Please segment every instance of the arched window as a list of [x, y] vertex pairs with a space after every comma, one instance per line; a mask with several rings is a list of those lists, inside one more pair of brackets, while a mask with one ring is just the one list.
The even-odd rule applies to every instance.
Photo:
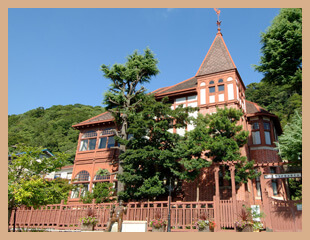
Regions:
[[219, 79], [218, 82], [219, 83], [223, 83], [223, 79]]
[[201, 82], [200, 87], [207, 85], [205, 83], [205, 82]]
[[209, 85], [215, 84], [214, 83], [214, 81], [212, 79], [209, 83]]
[[90, 179], [90, 175], [87, 171], [83, 170], [81, 171], [76, 175], [75, 179], [78, 181], [89, 181]]

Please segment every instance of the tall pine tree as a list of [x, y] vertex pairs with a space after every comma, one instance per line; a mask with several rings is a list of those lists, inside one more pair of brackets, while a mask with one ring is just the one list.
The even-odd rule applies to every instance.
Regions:
[[[104, 77], [110, 80], [111, 82], [109, 90], [104, 94], [104, 102], [109, 110], [113, 115], [116, 121], [117, 128], [115, 131], [116, 136], [124, 140], [127, 140], [129, 123], [128, 116], [131, 112], [135, 112], [141, 101], [141, 97], [146, 91], [143, 85], [151, 80], [151, 78], [159, 73], [157, 66], [158, 61], [154, 56], [150, 49], [147, 48], [142, 55], [136, 51], [127, 57], [127, 62], [124, 64], [115, 64], [111, 67], [102, 64], [101, 69], [104, 73]], [[124, 190], [123, 182], [118, 182], [118, 193]], [[119, 148], [121, 154], [126, 152], [126, 146], [122, 143]], [[118, 175], [123, 173], [122, 161], [119, 164]]]

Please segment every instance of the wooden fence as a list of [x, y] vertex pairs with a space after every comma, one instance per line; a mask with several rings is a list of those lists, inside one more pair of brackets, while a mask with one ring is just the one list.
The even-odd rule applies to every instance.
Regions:
[[268, 204], [269, 204], [271, 223], [271, 229], [276, 232], [301, 232], [302, 230], [302, 211], [297, 209], [297, 204], [301, 204], [301, 201], [285, 201], [269, 198]]
[[[38, 209], [30, 208], [19, 208], [16, 213], [16, 228], [46, 228], [58, 230], [80, 230], [80, 224], [79, 219], [87, 214], [88, 209], [92, 209], [99, 220], [94, 230], [105, 230], [109, 217], [109, 213], [114, 203], [94, 204], [86, 204], [66, 205], [62, 203], [57, 205], [48, 205]], [[171, 202], [171, 223], [172, 231], [197, 231], [195, 224], [203, 213], [209, 219], [215, 219], [216, 223], [219, 227], [218, 232], [222, 229], [233, 229], [237, 216], [245, 202], [243, 201], [237, 201], [234, 209], [232, 200], [220, 200], [218, 206], [214, 204], [214, 201], [196, 202]], [[261, 210], [265, 213], [266, 217], [262, 219], [264, 226], [276, 232], [281, 231], [286, 231], [297, 232], [302, 230], [302, 211], [298, 210], [296, 204], [299, 202], [293, 201], [286, 201], [276, 200], [269, 197], [266, 199], [267, 203], [261, 206]], [[168, 220], [168, 201], [161, 201], [159, 202], [131, 202], [127, 203], [127, 214], [123, 216], [125, 220], [147, 221], [148, 227], [150, 221], [154, 218], [157, 211], [159, 211], [162, 219]], [[10, 226], [13, 227], [14, 215], [14, 210], [11, 216]], [[216, 210], [218, 218], [216, 220]]]
[[[63, 230], [75, 230], [80, 229], [80, 224], [79, 219], [87, 214], [88, 209], [92, 209], [99, 220], [94, 230], [104, 230], [108, 221], [110, 211], [113, 203], [93, 204], [66, 205], [62, 204], [45, 206], [38, 209], [30, 208], [19, 208], [16, 213], [16, 228], [45, 228]], [[195, 231], [195, 223], [203, 213], [210, 219], [214, 218], [214, 206], [213, 202], [171, 202], [171, 223], [172, 231]], [[162, 201], [160, 202], [131, 202], [127, 203], [127, 214], [123, 216], [125, 220], [147, 221], [149, 227], [149, 222], [154, 218], [157, 211], [161, 213], [162, 218], [166, 220], [168, 219], [168, 201]], [[14, 210], [11, 217], [10, 226], [13, 227], [14, 217]]]

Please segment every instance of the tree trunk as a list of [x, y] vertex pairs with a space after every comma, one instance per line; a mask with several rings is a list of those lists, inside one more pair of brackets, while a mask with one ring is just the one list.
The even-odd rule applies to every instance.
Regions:
[[[122, 138], [127, 140], [127, 116], [125, 113], [122, 117], [123, 120], [121, 130], [121, 134]], [[117, 182], [118, 186], [117, 189], [117, 193], [124, 191], [124, 183], [123, 183], [119, 181]], [[118, 170], [118, 174], [123, 174], [123, 170], [122, 163], [123, 162], [119, 161]], [[124, 153], [126, 150], [126, 146], [124, 145], [120, 145], [120, 154]], [[120, 200], [119, 198], [118, 196], [118, 200]]]

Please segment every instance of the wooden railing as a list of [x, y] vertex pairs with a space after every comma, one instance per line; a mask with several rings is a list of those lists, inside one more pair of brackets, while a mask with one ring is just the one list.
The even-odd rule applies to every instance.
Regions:
[[[92, 209], [99, 220], [94, 230], [104, 230], [108, 221], [110, 211], [113, 203], [94, 204], [96, 203], [88, 204], [66, 205], [62, 203], [57, 205], [48, 205], [37, 209], [31, 208], [19, 208], [16, 213], [16, 228], [37, 228], [64, 229], [76, 230], [80, 228], [79, 218], [86, 216], [88, 209]], [[195, 224], [201, 215], [204, 214], [210, 219], [214, 219], [214, 206], [213, 202], [171, 202], [171, 223], [172, 231], [195, 231]], [[147, 221], [148, 225], [151, 220], [154, 219], [156, 212], [159, 211], [162, 219], [167, 220], [168, 218], [168, 201], [161, 201], [159, 202], [132, 202], [126, 203], [127, 207], [127, 214], [123, 216], [125, 220]], [[11, 227], [13, 226], [13, 219], [14, 213], [13, 211], [10, 223]]]

